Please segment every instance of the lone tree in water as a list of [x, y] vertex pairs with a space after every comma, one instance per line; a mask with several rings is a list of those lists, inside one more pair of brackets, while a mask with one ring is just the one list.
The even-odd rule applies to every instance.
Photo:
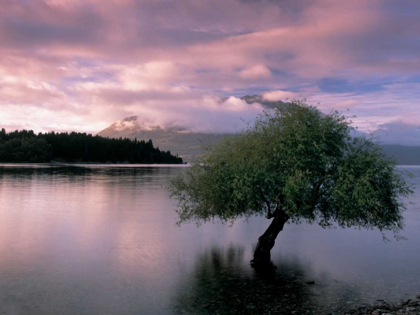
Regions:
[[307, 105], [300, 101], [294, 101], [259, 116], [253, 126], [206, 149], [201, 157], [182, 175], [172, 182], [170, 195], [178, 200], [179, 223], [194, 221], [198, 224], [216, 219], [231, 223], [241, 217], [263, 215], [272, 220], [267, 230], [259, 237], [252, 263], [254, 267], [270, 265], [270, 252], [277, 236], [287, 221], [317, 223], [323, 227], [337, 225], [341, 227], [377, 228], [381, 231], [393, 231], [396, 238], [403, 225], [402, 211], [406, 208], [399, 198], [413, 193], [396, 168], [396, 163], [385, 155], [374, 141], [361, 137], [351, 137], [350, 132], [351, 128], [349, 119], [336, 111], [324, 115], [315, 107]]

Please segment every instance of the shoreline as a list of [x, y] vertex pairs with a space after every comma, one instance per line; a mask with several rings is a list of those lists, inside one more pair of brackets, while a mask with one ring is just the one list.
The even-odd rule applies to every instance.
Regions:
[[154, 167], [156, 166], [171, 167], [175, 166], [176, 167], [186, 167], [191, 165], [188, 163], [177, 164], [177, 163], [170, 164], [166, 163], [132, 163], [134, 164], [126, 163], [111, 163], [89, 162], [50, 162], [42, 163], [20, 162], [1, 162], [0, 167], [3, 166], [35, 166], [39, 165], [44, 166], [101, 166], [124, 167], [135, 167], [146, 166], [146, 167], [150, 166]]
[[414, 299], [402, 300], [398, 304], [388, 303], [383, 300], [378, 300], [377, 299], [378, 303], [368, 306], [361, 306], [356, 309], [352, 309], [340, 314], [343, 315], [363, 315], [367, 314], [376, 315], [411, 315], [420, 314], [420, 294], [417, 294]]

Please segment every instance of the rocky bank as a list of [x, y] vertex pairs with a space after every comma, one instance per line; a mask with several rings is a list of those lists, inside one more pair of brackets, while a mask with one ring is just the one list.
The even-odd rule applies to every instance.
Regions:
[[411, 300], [403, 301], [397, 304], [390, 304], [384, 301], [377, 300], [380, 302], [372, 306], [362, 306], [356, 309], [347, 312], [341, 314], [343, 315], [348, 315], [353, 314], [362, 315], [366, 314], [377, 315], [394, 315], [398, 314], [415, 315], [420, 315], [420, 294], [417, 295], [415, 300]]

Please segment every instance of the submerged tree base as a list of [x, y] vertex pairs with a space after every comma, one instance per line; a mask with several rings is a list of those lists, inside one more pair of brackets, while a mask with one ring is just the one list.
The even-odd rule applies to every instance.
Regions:
[[277, 267], [271, 260], [267, 262], [255, 261], [254, 259], [250, 261], [251, 268], [252, 267], [255, 271], [255, 272], [259, 277], [267, 279], [271, 278], [276, 275], [275, 274]]
[[264, 268], [269, 269], [274, 269], [278, 268], [276, 266], [271, 260], [267, 261], [263, 261], [252, 259], [250, 262], [251, 267], [255, 268], [256, 269], [260, 269]]
[[[382, 152], [380, 146], [372, 139], [351, 136], [351, 120], [336, 111], [327, 114], [301, 101], [292, 101], [256, 118], [255, 124], [235, 136], [225, 138], [218, 143], [205, 149], [203, 155], [185, 172], [171, 183], [171, 196], [178, 200], [177, 211], [180, 223], [187, 222], [201, 223], [220, 219], [223, 223], [232, 222], [242, 217], [264, 216], [272, 220], [267, 230], [259, 237], [251, 265], [259, 272], [266, 273], [273, 269], [270, 253], [275, 244], [275, 240], [287, 221], [316, 223], [323, 227], [353, 227], [371, 229], [376, 227], [381, 231], [392, 231], [396, 237], [403, 226], [403, 211], [405, 207], [401, 200], [413, 192], [396, 167], [396, 163]], [[254, 313], [267, 313], [255, 309]]]
[[198, 257], [193, 274], [193, 281], [188, 283], [183, 290], [179, 290], [173, 305], [174, 314], [278, 314], [290, 315], [293, 311], [297, 314], [326, 314], [321, 311], [316, 311], [319, 306], [309, 299], [312, 288], [298, 279], [303, 273], [303, 266], [285, 261], [279, 261], [278, 269], [265, 277], [256, 270], [257, 277], [247, 265], [242, 263], [244, 258], [244, 249], [233, 246], [227, 249], [216, 247], [204, 252]]
[[275, 240], [280, 232], [283, 230], [284, 224], [288, 221], [289, 217], [284, 211], [277, 209], [273, 215], [274, 218], [271, 223], [267, 230], [259, 237], [258, 242], [256, 248], [254, 252], [254, 258], [251, 262], [251, 266], [256, 269], [265, 270], [273, 269], [274, 265], [271, 260], [271, 250], [275, 244]]

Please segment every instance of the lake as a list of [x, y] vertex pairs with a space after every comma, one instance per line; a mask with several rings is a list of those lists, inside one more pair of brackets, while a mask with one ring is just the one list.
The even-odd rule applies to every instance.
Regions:
[[205, 224], [198, 228], [193, 224], [176, 226], [175, 201], [169, 198], [167, 187], [171, 180], [186, 169], [181, 166], [82, 165], [76, 166], [22, 165], [0, 164], [0, 314], [80, 314], [92, 315], [115, 314], [258, 314], [267, 312], [287, 314], [294, 310], [299, 313], [334, 314], [359, 305], [373, 303], [378, 299], [395, 302], [420, 294], [420, 166], [399, 166], [415, 176], [409, 181], [417, 186], [405, 213], [406, 227], [402, 234], [407, 240], [384, 243], [380, 232], [350, 229], [325, 229], [309, 225], [287, 225], [278, 237], [271, 257], [277, 268], [273, 274], [256, 274], [249, 264], [256, 241], [268, 226], [269, 220], [259, 217], [237, 222], [232, 226], [217, 224]]

